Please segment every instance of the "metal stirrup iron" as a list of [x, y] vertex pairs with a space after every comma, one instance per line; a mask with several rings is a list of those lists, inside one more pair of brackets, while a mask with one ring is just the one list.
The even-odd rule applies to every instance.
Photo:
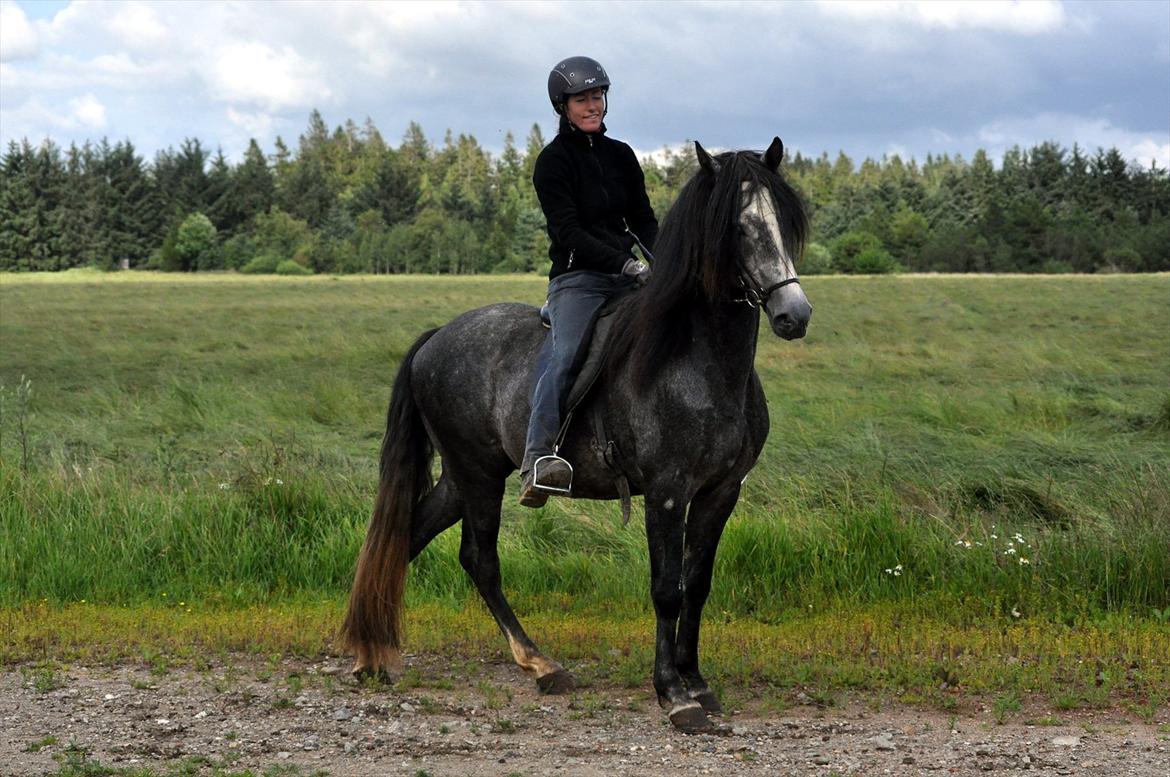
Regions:
[[[571, 488], [573, 476], [573, 467], [569, 462], [558, 455], [559, 445], [551, 454], [538, 457], [533, 464], [533, 489], [547, 493], [567, 495], [571, 493]], [[563, 463], [569, 472], [569, 483], [565, 487], [553, 486], [541, 483], [540, 477], [542, 461], [546, 465], [556, 462]]]

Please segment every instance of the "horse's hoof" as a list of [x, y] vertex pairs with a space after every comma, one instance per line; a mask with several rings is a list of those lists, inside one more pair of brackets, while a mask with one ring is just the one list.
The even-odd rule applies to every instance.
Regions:
[[540, 693], [548, 695], [563, 695], [571, 692], [576, 689], [575, 682], [570, 674], [561, 668], [555, 671], [537, 678], [536, 681]]
[[719, 700], [715, 693], [711, 689], [707, 689], [700, 691], [691, 693], [691, 698], [700, 704], [702, 708], [706, 713], [716, 715], [722, 715], [723, 709]]
[[669, 718], [672, 724], [683, 733], [690, 734], [705, 733], [713, 730], [714, 726], [698, 702], [692, 701], [677, 705], [669, 712]]

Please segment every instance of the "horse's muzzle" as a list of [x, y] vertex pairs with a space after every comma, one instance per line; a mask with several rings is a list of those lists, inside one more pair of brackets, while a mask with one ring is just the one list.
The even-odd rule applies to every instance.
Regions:
[[771, 325], [774, 333], [784, 339], [789, 340], [799, 339], [805, 336], [807, 329], [807, 321], [795, 321], [785, 318], [772, 319]]
[[812, 308], [803, 292], [797, 284], [780, 290], [766, 306], [771, 328], [776, 335], [787, 340], [799, 339], [805, 335], [812, 313]]

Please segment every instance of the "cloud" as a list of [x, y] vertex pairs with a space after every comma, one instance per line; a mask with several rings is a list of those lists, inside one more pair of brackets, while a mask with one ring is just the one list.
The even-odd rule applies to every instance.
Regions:
[[995, 156], [1001, 156], [1003, 151], [1014, 145], [1029, 147], [1047, 141], [1055, 141], [1065, 146], [1077, 144], [1090, 153], [1100, 148], [1116, 148], [1127, 158], [1145, 165], [1155, 161], [1164, 169], [1170, 167], [1170, 129], [1159, 132], [1140, 132], [1114, 126], [1108, 119], [1056, 113], [1042, 113], [1031, 116], [1000, 119], [980, 127], [974, 135]]
[[1038, 35], [1055, 31], [1063, 27], [1067, 21], [1063, 5], [1055, 0], [935, 0], [916, 2], [901, 0], [821, 0], [818, 4], [824, 13], [854, 21], [875, 22], [952, 30], [963, 28], [983, 29], [1025, 35]]
[[13, 2], [2, 2], [0, 6], [0, 63], [36, 57], [38, 49], [38, 37], [34, 28], [29, 22], [23, 10]]
[[227, 119], [235, 126], [243, 130], [250, 137], [267, 137], [271, 131], [275, 120], [271, 114], [260, 112], [237, 111], [235, 108], [229, 107], [226, 112]]
[[331, 91], [315, 65], [303, 58], [289, 46], [276, 50], [262, 43], [237, 41], [225, 44], [220, 47], [210, 65], [207, 82], [212, 99], [238, 104], [263, 107], [273, 111], [296, 107], [305, 108], [318, 105], [330, 99]]
[[102, 26], [113, 34], [114, 39], [123, 45], [133, 49], [149, 49], [166, 43], [171, 38], [171, 31], [151, 6], [140, 2], [120, 2], [105, 7], [103, 11]]
[[70, 119], [83, 127], [93, 129], [100, 129], [106, 126], [106, 107], [92, 94], [87, 93], [83, 96], [69, 100]]
[[[6, 128], [14, 130], [9, 138], [24, 137], [33, 142], [38, 142], [46, 137], [51, 137], [60, 132], [80, 132], [84, 137], [92, 132], [101, 130], [107, 125], [106, 108], [93, 94], [89, 93], [70, 99], [61, 104], [48, 104], [38, 96], [33, 96], [12, 109], [4, 108], [3, 121]], [[61, 137], [53, 137], [60, 143]]]
[[0, 141], [51, 134], [62, 143], [92, 139], [99, 120], [103, 134], [131, 138], [146, 154], [195, 136], [238, 160], [251, 136], [269, 148], [276, 135], [295, 140], [312, 108], [320, 109], [329, 125], [370, 117], [390, 141], [413, 120], [435, 141], [447, 130], [475, 135], [486, 148], [499, 151], [508, 130], [521, 142], [536, 121], [549, 138], [556, 127], [544, 90], [548, 68], [563, 55], [585, 53], [604, 62], [614, 80], [608, 124], [615, 135], [639, 149], [677, 148], [688, 137], [712, 147], [762, 147], [775, 133], [807, 156], [844, 149], [851, 157], [971, 153], [982, 144], [998, 149], [1053, 139], [1065, 145], [1114, 146], [1138, 158], [1164, 156], [1166, 115], [1170, 115], [1170, 24], [1165, 3], [834, 3], [360, 2], [75, 2], [51, 14], [43, 7], [0, 0], [4, 60], [0, 65]]

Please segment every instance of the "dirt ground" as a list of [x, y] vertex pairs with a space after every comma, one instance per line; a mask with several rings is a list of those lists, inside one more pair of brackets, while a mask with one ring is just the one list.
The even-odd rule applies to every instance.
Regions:
[[278, 766], [287, 774], [448, 776], [565, 775], [616, 777], [627, 775], [971, 775], [984, 773], [1164, 777], [1170, 774], [1170, 710], [1163, 709], [1151, 720], [1129, 710], [1053, 711], [1025, 702], [1022, 709], [996, 712], [988, 702], [962, 698], [953, 714], [860, 695], [823, 708], [799, 692], [791, 693], [792, 706], [773, 712], [757, 699], [720, 719], [720, 733], [686, 736], [671, 729], [648, 684], [640, 688], [591, 687], [563, 697], [544, 697], [515, 666], [407, 656], [405, 680], [397, 690], [356, 686], [339, 661], [316, 663], [233, 656], [203, 669], [127, 664], [115, 666], [7, 667], [0, 677], [0, 775], [34, 775], [57, 772], [69, 747], [107, 768], [153, 768], [163, 775], [181, 759], [201, 759], [207, 773], [214, 765], [260, 772]]

